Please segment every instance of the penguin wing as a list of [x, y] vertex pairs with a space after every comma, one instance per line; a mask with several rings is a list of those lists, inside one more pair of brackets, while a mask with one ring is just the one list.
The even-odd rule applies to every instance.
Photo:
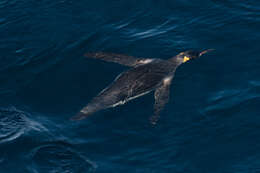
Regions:
[[165, 78], [164, 78], [162, 83], [155, 91], [154, 96], [155, 100], [154, 107], [154, 114], [150, 119], [151, 124], [155, 125], [159, 119], [160, 115], [160, 113], [163, 109], [166, 104], [168, 103], [169, 99], [170, 91], [170, 87], [172, 79], [175, 76], [169, 76]]
[[127, 66], [132, 67], [139, 65], [148, 63], [152, 61], [152, 59], [138, 58], [131, 56], [119, 54], [111, 53], [98, 52], [94, 53], [88, 53], [84, 54], [85, 57], [97, 59], [103, 60], [108, 62], [112, 62]]

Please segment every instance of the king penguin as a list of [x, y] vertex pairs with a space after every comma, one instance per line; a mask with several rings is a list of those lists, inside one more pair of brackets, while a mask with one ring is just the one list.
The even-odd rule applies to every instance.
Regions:
[[158, 120], [160, 113], [163, 109], [169, 99], [170, 86], [176, 70], [180, 65], [190, 60], [195, 59], [213, 50], [214, 49], [209, 49], [202, 51], [198, 51], [190, 50], [182, 52], [177, 55], [166, 60], [161, 59], [149, 58], [136, 58], [136, 57], [119, 54], [98, 52], [96, 53], [86, 53], [84, 56], [88, 58], [92, 58], [120, 64], [125, 66], [130, 67], [130, 69], [118, 75], [114, 81], [108, 87], [103, 90], [95, 97], [84, 107], [80, 110], [76, 116], [72, 117], [72, 120], [81, 120], [98, 111], [123, 104], [131, 100], [149, 93], [150, 92], [154, 91], [154, 100], [155, 98], [154, 107], [154, 114], [150, 118], [150, 122], [155, 125]]

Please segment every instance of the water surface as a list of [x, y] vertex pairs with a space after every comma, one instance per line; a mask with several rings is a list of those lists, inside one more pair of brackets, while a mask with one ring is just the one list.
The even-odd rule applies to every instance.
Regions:
[[[260, 171], [260, 120], [259, 116], [260, 94], [260, 63], [259, 56], [260, 34], [260, 1], [254, 0], [243, 1], [235, 0], [173, 0], [158, 1], [152, 0], [137, 1], [113, 0], [79, 1], [63, 0], [56, 1], [44, 0], [0, 0], [0, 147], [0, 172], [16, 173], [67, 172], [79, 173], [92, 172], [135, 172], [142, 173], [151, 172], [155, 173], [176, 172], [220, 172], [246, 172], [255, 173]], [[128, 68], [115, 64], [86, 59], [82, 55], [87, 52], [101, 51], [119, 53], [140, 57], [146, 57], [166, 59], [188, 49], [201, 49], [213, 48], [217, 50], [199, 59], [185, 64], [177, 70], [171, 89], [170, 101], [161, 115], [161, 119], [155, 128], [150, 125], [148, 119], [152, 115], [153, 101], [153, 93], [119, 107], [96, 113], [92, 118], [76, 123], [68, 120], [105, 87], [111, 83], [116, 76]]]

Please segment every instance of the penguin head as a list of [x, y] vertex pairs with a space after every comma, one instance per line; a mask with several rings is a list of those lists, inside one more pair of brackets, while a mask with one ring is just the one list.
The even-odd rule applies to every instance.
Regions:
[[215, 49], [206, 49], [208, 50], [201, 51], [189, 50], [182, 52], [177, 55], [178, 58], [182, 59], [182, 63], [184, 63], [190, 60], [195, 59], [201, 56], [202, 56], [202, 55], [214, 50]]

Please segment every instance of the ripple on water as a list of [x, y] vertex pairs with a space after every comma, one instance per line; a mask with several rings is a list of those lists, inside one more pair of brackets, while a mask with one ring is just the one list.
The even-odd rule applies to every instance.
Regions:
[[94, 172], [96, 168], [96, 165], [69, 147], [65, 145], [57, 144], [48, 144], [37, 147], [33, 150], [32, 154], [33, 166], [33, 170], [40, 173], [50, 172], [54, 172], [71, 173], [69, 172], [77, 173], [81, 173]]
[[23, 134], [26, 128], [26, 122], [25, 117], [23, 113], [15, 110], [5, 110], [1, 109], [0, 112], [0, 143], [13, 140], [17, 138]]
[[30, 120], [31, 119], [27, 118], [26, 113], [18, 110], [14, 108], [10, 108], [12, 109], [0, 109], [0, 143], [6, 142], [14, 140], [19, 137], [27, 131], [27, 130], [32, 129], [39, 131], [40, 131], [43, 129], [47, 130], [39, 124]]

